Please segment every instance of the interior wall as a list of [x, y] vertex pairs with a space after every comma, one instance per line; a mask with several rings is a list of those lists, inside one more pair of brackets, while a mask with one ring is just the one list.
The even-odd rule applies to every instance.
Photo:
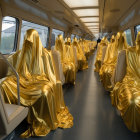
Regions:
[[1, 5], [0, 8], [0, 43], [1, 41], [1, 37], [2, 25], [2, 16]]

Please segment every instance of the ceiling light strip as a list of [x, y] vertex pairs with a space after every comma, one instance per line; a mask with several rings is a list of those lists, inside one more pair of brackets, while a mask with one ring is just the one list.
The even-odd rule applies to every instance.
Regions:
[[99, 6], [99, 1], [97, 0], [62, 0], [71, 8], [78, 7], [82, 7], [95, 6]]

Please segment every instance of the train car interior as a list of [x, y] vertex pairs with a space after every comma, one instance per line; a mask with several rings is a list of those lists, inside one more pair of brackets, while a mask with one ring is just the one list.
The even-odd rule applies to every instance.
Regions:
[[20, 140], [24, 139], [31, 140], [123, 140], [140, 140], [140, 0], [0, 0], [0, 140]]

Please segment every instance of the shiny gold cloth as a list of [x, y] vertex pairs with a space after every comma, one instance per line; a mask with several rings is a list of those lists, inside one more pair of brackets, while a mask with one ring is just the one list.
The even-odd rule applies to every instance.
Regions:
[[64, 41], [62, 35], [59, 35], [56, 40], [55, 45], [55, 49], [60, 52], [61, 57], [61, 61], [62, 65], [65, 78], [65, 83], [70, 83], [75, 84], [76, 74], [76, 69], [74, 57], [74, 53], [73, 48], [70, 43], [66, 42], [68, 43], [64, 43]]
[[107, 91], [111, 91], [113, 88], [112, 84], [113, 80], [112, 78], [113, 78], [114, 71], [116, 67], [117, 60], [119, 52], [123, 49], [127, 49], [127, 46], [125, 34], [121, 32], [119, 32], [118, 34], [117, 32], [116, 38], [116, 42], [114, 37], [112, 37], [111, 42], [108, 46], [106, 52], [103, 64], [100, 70], [100, 78], [103, 84], [103, 85]]
[[107, 46], [108, 45], [108, 41], [107, 43], [105, 36], [101, 41], [102, 42], [98, 44], [96, 58], [95, 63], [95, 67], [94, 71], [97, 72], [99, 72], [102, 64], [102, 58], [103, 48]]
[[89, 43], [87, 40], [83, 40], [83, 45], [86, 58], [88, 60], [91, 54], [90, 52]]
[[78, 68], [78, 70], [83, 70], [88, 68], [88, 63], [84, 54], [82, 48], [78, 42], [76, 37], [75, 39], [74, 37], [72, 45], [75, 46], [76, 46], [77, 54]]
[[97, 42], [95, 41], [89, 41], [88, 44], [89, 42], [90, 54], [91, 55], [94, 53], [96, 45], [97, 45]]
[[126, 61], [127, 65], [126, 70], [126, 74], [122, 82], [117, 82], [111, 94], [111, 96], [112, 104], [117, 107], [118, 111], [119, 110], [124, 121], [124, 122], [128, 128], [129, 129], [134, 132], [140, 132], [140, 31], [137, 36], [136, 43], [136, 47], [129, 48], [126, 52]]
[[[40, 38], [37, 31], [33, 29], [29, 29], [26, 33], [22, 49], [13, 55], [8, 58], [10, 62], [19, 74], [20, 78], [20, 98], [21, 105], [29, 107], [29, 111], [27, 120], [30, 125], [30, 127], [26, 132], [22, 134], [22, 137], [37, 136], [46, 136], [50, 131], [55, 129], [58, 127], [65, 128], [69, 128], [73, 126], [73, 116], [69, 113], [68, 109], [65, 105], [63, 95], [62, 86], [60, 81], [56, 81], [51, 53], [46, 50], [42, 45]], [[9, 73], [5, 80], [1, 84], [5, 101], [11, 104], [17, 104], [17, 84], [16, 77], [9, 70]]]

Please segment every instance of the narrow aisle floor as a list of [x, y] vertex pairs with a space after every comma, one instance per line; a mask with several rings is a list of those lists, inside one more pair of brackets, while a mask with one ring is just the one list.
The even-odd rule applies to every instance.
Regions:
[[[89, 69], [82, 71], [78, 72], [77, 75], [76, 82], [75, 86], [70, 85], [72, 86], [65, 85], [64, 88], [64, 94], [65, 102], [68, 107], [74, 118], [74, 125], [72, 128], [68, 129], [58, 129], [54, 131], [51, 131], [46, 137], [34, 138], [29, 138], [29, 140], [133, 140], [131, 139], [136, 140], [140, 139], [140, 133], [135, 134], [128, 130], [124, 124], [123, 121], [120, 116], [118, 116], [114, 107], [112, 107], [110, 98], [109, 93], [105, 91], [101, 83], [100, 84], [98, 73], [95, 73], [93, 69], [94, 69], [94, 64], [95, 54], [90, 58], [89, 63]], [[16, 138], [16, 140], [18, 139], [20, 138]]]

